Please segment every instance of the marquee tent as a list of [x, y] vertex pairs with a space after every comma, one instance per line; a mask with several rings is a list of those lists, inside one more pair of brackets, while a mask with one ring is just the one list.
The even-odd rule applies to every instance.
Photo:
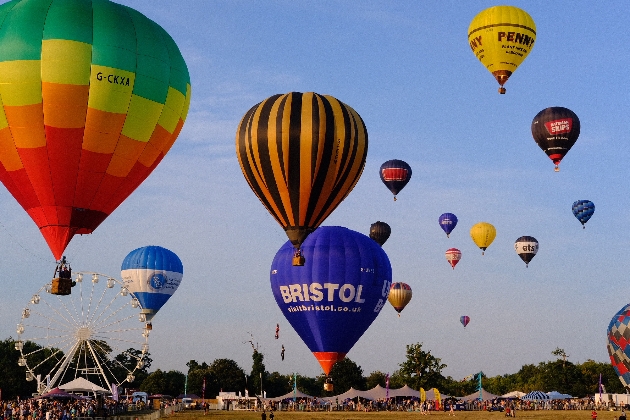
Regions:
[[569, 399], [574, 398], [570, 395], [568, 394], [563, 394], [557, 391], [552, 391], [547, 393], [551, 399]]
[[288, 399], [293, 399], [295, 395], [296, 399], [313, 399], [313, 396], [308, 395], [298, 389], [296, 389], [294, 394], [294, 391], [290, 391], [290, 392], [281, 396], [273, 398], [266, 398], [265, 401], [273, 401], [277, 402]]
[[[406, 385], [400, 388], [387, 390], [387, 389], [377, 384], [375, 387], [367, 391], [361, 391], [353, 388], [343, 393], [336, 396], [322, 398], [322, 400], [329, 401], [336, 401], [334, 400], [342, 401], [346, 399], [352, 399], [359, 397], [371, 400], [385, 399], [386, 396], [393, 397], [414, 397], [419, 398], [419, 391], [413, 389]], [[433, 389], [426, 390], [426, 396], [427, 400], [435, 400], [435, 394]], [[448, 395], [441, 394], [441, 399], [449, 398]]]
[[90, 392], [103, 393], [108, 393], [111, 392], [97, 385], [82, 377], [77, 378], [58, 387], [67, 392], [85, 392], [92, 393]]
[[552, 399], [549, 395], [541, 391], [533, 391], [529, 393], [520, 398], [523, 400], [538, 401], [547, 401]]
[[519, 391], [513, 391], [502, 395], [501, 397], [504, 398], [520, 398], [525, 395], [527, 395], [523, 392]]
[[55, 388], [50, 391], [38, 397], [35, 398], [38, 399], [82, 399], [82, 397], [68, 393], [64, 391], [59, 388]]
[[[483, 402], [484, 401], [494, 400], [496, 399], [501, 397], [501, 396], [494, 394], [491, 393], [482, 388], [481, 397]], [[476, 392], [460, 398], [460, 400], [465, 401], [472, 401], [479, 400], [480, 395], [480, 391], [476, 391]]]

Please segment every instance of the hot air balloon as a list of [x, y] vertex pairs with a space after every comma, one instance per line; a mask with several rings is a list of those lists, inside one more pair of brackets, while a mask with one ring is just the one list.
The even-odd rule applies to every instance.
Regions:
[[591, 217], [594, 213], [595, 209], [594, 203], [588, 200], [579, 200], [574, 202], [572, 206], [572, 211], [575, 217], [580, 221], [583, 226], [583, 230], [585, 228], [585, 224]]
[[532, 260], [537, 253], [539, 248], [539, 244], [537, 240], [530, 236], [520, 236], [515, 242], [514, 248], [516, 252], [522, 260], [526, 263], [526, 267], [528, 267], [528, 263]]
[[368, 137], [366, 128], [359, 114], [350, 107], [331, 96], [311, 92], [307, 93], [292, 92], [282, 95], [275, 95], [252, 107], [242, 118], [236, 134], [236, 151], [241, 169], [249, 185], [265, 207], [283, 228], [296, 250], [296, 264], [303, 264], [299, 248], [305, 238], [323, 222], [351, 191], [358, 180], [364, 167], [368, 148]]
[[482, 251], [482, 255], [483, 255], [488, 246], [492, 243], [496, 236], [496, 231], [495, 227], [491, 224], [486, 222], [481, 222], [476, 224], [471, 228], [470, 233], [472, 239], [475, 243]]
[[461, 259], [461, 252], [459, 249], [455, 248], [451, 248], [446, 251], [445, 255], [446, 259], [452, 267], [454, 271], [455, 267]]
[[458, 222], [456, 215], [451, 213], [443, 213], [438, 220], [440, 226], [444, 231], [448, 237], [453, 230], [456, 226]]
[[630, 346], [627, 338], [630, 334], [629, 324], [630, 322], [630, 303], [615, 314], [610, 323], [607, 330], [607, 334], [608, 342], [607, 347], [612, 365], [621, 382], [628, 392], [630, 389]]
[[464, 327], [465, 328], [468, 324], [470, 321], [470, 317], [468, 316], [461, 316], [460, 318], [460, 322]]
[[559, 163], [575, 143], [579, 136], [580, 132], [580, 122], [576, 114], [572, 111], [566, 108], [560, 107], [550, 107], [539, 112], [534, 118], [532, 122], [531, 129], [533, 137], [538, 145], [549, 157], [553, 162], [555, 166], [554, 170], [559, 172]]
[[66, 0], [62, 1], [21, 0], [4, 3], [1, 7], [0, 48], [0, 180], [36, 223], [57, 261], [74, 235], [90, 233], [133, 192], [155, 168], [169, 150], [182, 128], [189, 108], [191, 87], [187, 67], [174, 41], [160, 26], [131, 8], [108, 1]]
[[385, 252], [376, 242], [367, 236], [343, 227], [324, 226], [317, 229], [306, 238], [301, 248], [306, 258], [304, 267], [292, 266], [293, 248], [290, 242], [285, 243], [275, 255], [270, 271], [270, 282], [275, 299], [283, 314], [317, 359], [327, 376], [335, 362], [342, 360], [371, 324], [387, 301], [392, 277], [391, 265]]
[[473, 53], [492, 74], [500, 85], [499, 92], [504, 95], [505, 91], [504, 85], [512, 74], [528, 55], [533, 47], [536, 37], [536, 26], [530, 15], [525, 11], [513, 6], [495, 6], [484, 10], [475, 16], [468, 29], [468, 40]]
[[382, 181], [386, 186], [394, 195], [394, 201], [396, 201], [396, 196], [408, 183], [412, 175], [411, 167], [405, 162], [397, 159], [393, 159], [386, 162], [381, 165], [379, 174]]
[[400, 313], [410, 301], [412, 297], [412, 289], [408, 284], [400, 282], [396, 282], [391, 284], [388, 300], [390, 303], [398, 313], [398, 317], [400, 317]]
[[124, 259], [121, 268], [121, 275], [125, 288], [137, 298], [141, 307], [141, 314], [144, 314], [149, 327], [154, 316], [179, 287], [183, 276], [183, 264], [177, 255], [168, 249], [158, 246], [146, 246], [131, 251]]
[[382, 246], [386, 242], [389, 237], [391, 233], [391, 228], [387, 223], [378, 221], [371, 225], [370, 230], [369, 237], [375, 241]]

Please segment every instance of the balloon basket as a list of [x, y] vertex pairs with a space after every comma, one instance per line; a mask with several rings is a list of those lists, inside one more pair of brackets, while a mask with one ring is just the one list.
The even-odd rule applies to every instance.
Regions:
[[331, 378], [327, 378], [324, 384], [324, 390], [330, 392], [331, 392], [334, 390], [334, 386]]
[[296, 267], [301, 267], [303, 266], [305, 261], [304, 256], [300, 251], [301, 250], [297, 250], [293, 256], [293, 266]]
[[501, 86], [498, 90], [499, 94], [504, 94], [506, 93], [506, 89], [505, 88]]
[[72, 279], [60, 278], [55, 278], [52, 280], [52, 284], [50, 293], [56, 295], [62, 295], [62, 296], [71, 294]]

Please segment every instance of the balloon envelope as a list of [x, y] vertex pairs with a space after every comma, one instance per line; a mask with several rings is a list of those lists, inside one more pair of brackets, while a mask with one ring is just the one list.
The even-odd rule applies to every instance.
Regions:
[[462, 255], [460, 250], [456, 248], [451, 248], [446, 251], [445, 255], [446, 259], [452, 267], [454, 269], [455, 267], [461, 259], [461, 255]]
[[585, 224], [591, 217], [594, 213], [595, 209], [594, 203], [588, 200], [579, 200], [574, 202], [572, 206], [572, 211], [575, 217], [580, 221], [585, 229]]
[[59, 260], [74, 235], [90, 233], [132, 193], [160, 162], [178, 136], [186, 118], [190, 101], [190, 80], [186, 64], [172, 38], [158, 25], [133, 9], [108, 1], [65, 0], [61, 1], [22, 0], [7, 2], [0, 6], [2, 21], [0, 33], [0, 144], [0, 180], [38, 226], [55, 258]]
[[455, 214], [449, 213], [444, 213], [439, 217], [438, 221], [441, 227], [447, 235], [448, 238], [450, 234], [457, 225], [458, 220]]
[[465, 327], [467, 326], [470, 321], [470, 317], [468, 316], [461, 316], [460, 319], [460, 323]]
[[405, 162], [397, 159], [393, 159], [385, 162], [381, 165], [379, 173], [382, 181], [386, 186], [394, 195], [394, 199], [396, 199], [396, 195], [407, 185], [412, 175], [411, 167]]
[[495, 227], [491, 224], [486, 222], [481, 222], [476, 224], [471, 228], [470, 233], [471, 237], [477, 246], [481, 249], [483, 254], [487, 247], [492, 243], [496, 236], [496, 231]]
[[390, 303], [399, 314], [406, 306], [410, 301], [412, 297], [412, 289], [408, 284], [400, 282], [396, 282], [391, 285], [389, 294], [388, 299]]
[[391, 234], [391, 228], [387, 223], [378, 221], [371, 225], [370, 230], [369, 237], [375, 241], [382, 246], [387, 240]]
[[501, 86], [499, 93], [505, 93], [503, 86], [510, 76], [529, 54], [534, 45], [536, 37], [536, 26], [530, 15], [523, 10], [512, 6], [495, 6], [484, 10], [474, 17], [468, 29], [468, 40], [473, 53], [492, 74]]
[[359, 179], [364, 168], [368, 147], [368, 134], [362, 119], [352, 108], [333, 97], [310, 92], [306, 93], [293, 92], [282, 95], [275, 95], [252, 107], [242, 118], [236, 133], [236, 152], [242, 172], [251, 188], [265, 207], [283, 228], [292, 244], [298, 248], [305, 238], [326, 219], [351, 191]]
[[553, 162], [555, 166], [555, 171], [559, 171], [559, 165], [561, 161], [578, 139], [580, 132], [580, 123], [579, 119], [575, 113], [567, 108], [559, 107], [550, 107], [539, 112], [534, 118], [531, 126], [532, 136], [538, 145], [549, 157]]
[[305, 266], [300, 267], [292, 266], [293, 248], [290, 242], [285, 243], [276, 254], [271, 266], [270, 275], [271, 286], [275, 299], [283, 314], [318, 360], [327, 375], [334, 363], [342, 359], [364, 333], [379, 313], [387, 299], [391, 283], [391, 265], [385, 252], [375, 241], [362, 234], [343, 227], [319, 227], [305, 239], [301, 249], [306, 258]]
[[537, 240], [533, 237], [529, 236], [520, 236], [515, 242], [515, 250], [519, 257], [526, 263], [526, 267], [528, 264], [534, 257], [537, 253], [539, 248], [539, 244]]
[[130, 252], [123, 261], [121, 268], [121, 275], [124, 285], [138, 300], [142, 308], [141, 313], [146, 314], [147, 321], [151, 321], [154, 316], [179, 287], [183, 276], [183, 264], [177, 255], [168, 249], [158, 246], [146, 246]]
[[607, 347], [612, 366], [626, 390], [630, 392], [630, 347], [628, 337], [630, 337], [630, 303], [616, 313], [610, 322], [607, 331], [608, 342]]

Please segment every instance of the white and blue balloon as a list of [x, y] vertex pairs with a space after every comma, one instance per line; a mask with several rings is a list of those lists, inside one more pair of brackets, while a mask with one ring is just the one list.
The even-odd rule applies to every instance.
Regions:
[[158, 246], [145, 246], [129, 253], [122, 262], [121, 275], [125, 288], [137, 298], [141, 307], [141, 313], [145, 315], [146, 320], [149, 324], [153, 317], [179, 287], [183, 276], [183, 264], [177, 255], [168, 249]]

